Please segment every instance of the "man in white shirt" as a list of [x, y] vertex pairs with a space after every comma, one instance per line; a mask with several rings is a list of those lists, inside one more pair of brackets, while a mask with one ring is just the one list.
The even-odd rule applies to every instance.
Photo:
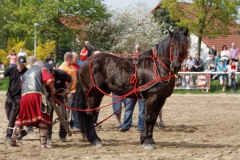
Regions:
[[26, 51], [25, 53], [24, 51], [24, 47], [23, 49], [21, 46], [20, 51], [17, 56], [19, 57], [22, 56], [27, 57]]
[[191, 55], [189, 55], [186, 63], [186, 68], [187, 66], [188, 71], [192, 71], [194, 63], [194, 60]]

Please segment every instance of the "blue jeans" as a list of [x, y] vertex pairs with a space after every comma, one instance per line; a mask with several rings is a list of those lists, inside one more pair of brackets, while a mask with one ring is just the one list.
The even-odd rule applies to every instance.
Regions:
[[122, 129], [129, 129], [131, 125], [132, 121], [132, 115], [137, 101], [138, 103], [138, 108], [139, 106], [138, 113], [138, 130], [143, 130], [144, 128], [144, 119], [145, 107], [145, 103], [143, 99], [136, 99], [126, 98], [127, 103], [131, 101], [133, 101], [130, 104], [125, 107], [124, 120], [123, 124], [122, 125]]
[[[114, 111], [115, 115], [121, 115], [121, 111], [120, 108], [122, 107], [122, 103], [125, 105], [130, 102], [129, 99], [130, 98], [125, 98], [121, 100], [120, 99], [122, 98], [115, 98], [113, 97], [112, 100], [113, 105], [112, 103], [113, 113]], [[119, 95], [117, 95], [113, 93], [112, 92], [112, 96], [118, 96]], [[120, 110], [117, 112], [115, 111]], [[130, 105], [129, 103], [128, 105]], [[119, 102], [116, 102], [117, 101]], [[114, 103], [115, 102], [117, 103]]]
[[9, 68], [10, 67], [13, 67], [17, 65], [15, 64], [10, 64]]
[[[74, 127], [74, 128], [79, 130], [80, 129], [78, 119], [78, 112], [73, 110], [71, 110], [73, 119]], [[77, 103], [74, 101], [73, 101], [77, 95], [77, 93], [70, 93], [72, 94], [72, 98], [67, 98], [67, 104], [68, 106], [73, 108], [77, 108]]]

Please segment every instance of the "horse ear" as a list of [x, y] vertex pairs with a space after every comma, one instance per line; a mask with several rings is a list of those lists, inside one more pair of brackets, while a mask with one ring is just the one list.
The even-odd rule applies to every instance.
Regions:
[[184, 32], [184, 35], [187, 36], [188, 36], [188, 30], [187, 28]]
[[173, 36], [173, 32], [171, 32], [168, 28], [169, 35], [172, 39]]

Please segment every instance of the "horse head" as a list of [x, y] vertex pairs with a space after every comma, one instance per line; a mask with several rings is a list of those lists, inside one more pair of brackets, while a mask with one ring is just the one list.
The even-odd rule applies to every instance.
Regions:
[[176, 73], [180, 71], [181, 69], [181, 65], [183, 61], [186, 57], [188, 53], [188, 29], [179, 29], [173, 32], [169, 31], [170, 43], [170, 68], [172, 72]]

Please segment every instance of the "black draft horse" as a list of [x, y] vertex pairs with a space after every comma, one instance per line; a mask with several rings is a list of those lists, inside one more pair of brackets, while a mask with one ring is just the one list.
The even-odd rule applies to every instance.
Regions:
[[[169, 35], [166, 39], [156, 46], [156, 52], [150, 50], [142, 54], [135, 68], [132, 60], [121, 58], [110, 54], [100, 53], [91, 57], [84, 61], [80, 68], [78, 78], [78, 107], [82, 109], [91, 109], [99, 107], [104, 94], [96, 87], [98, 87], [103, 91], [108, 94], [112, 92], [118, 95], [125, 95], [134, 89], [134, 84], [130, 84], [130, 78], [136, 73], [138, 84], [141, 89], [137, 93], [133, 93], [127, 96], [131, 98], [144, 97], [146, 105], [145, 112], [145, 116], [144, 129], [140, 137], [140, 141], [144, 148], [148, 149], [152, 149], [156, 148], [153, 138], [153, 129], [159, 113], [165, 102], [167, 97], [168, 97], [173, 93], [175, 82], [175, 75], [181, 68], [181, 64], [183, 60], [187, 55], [188, 51], [188, 30], [178, 29], [173, 32], [169, 31]], [[94, 120], [95, 111], [90, 112], [78, 112], [81, 131], [87, 138], [90, 143], [95, 146], [102, 146], [101, 140], [96, 133], [93, 120]]]

